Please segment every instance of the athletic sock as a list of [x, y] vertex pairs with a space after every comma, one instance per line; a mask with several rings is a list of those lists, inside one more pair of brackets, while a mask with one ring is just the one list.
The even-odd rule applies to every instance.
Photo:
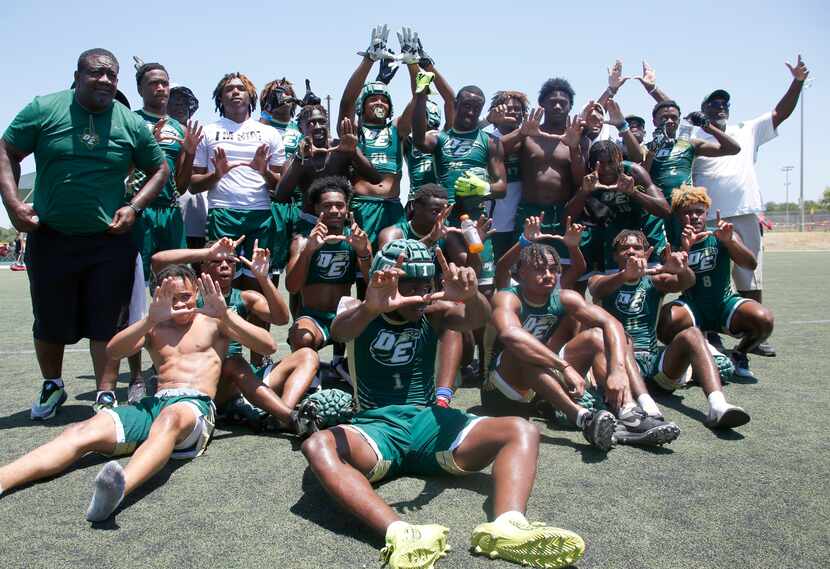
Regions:
[[591, 416], [591, 412], [584, 408], [580, 408], [578, 412], [576, 420], [576, 424], [578, 428], [582, 429], [587, 418]]
[[618, 417], [619, 416], [624, 416], [631, 412], [632, 411], [637, 408], [637, 404], [633, 401], [626, 404], [620, 409]]
[[1, 497], [3, 493], [3, 489], [1, 485], [0, 487], [0, 495]]
[[654, 417], [662, 417], [662, 414], [659, 409], [656, 403], [653, 399], [647, 392], [638, 396], [637, 400], [641, 408], [645, 411], [647, 415]]
[[521, 524], [526, 524], [527, 520], [522, 512], [514, 511], [516, 510], [503, 513], [496, 518], [493, 523], [508, 523], [515, 522]]
[[48, 379], [44, 379], [44, 384], [47, 382], [52, 382], [60, 388], [64, 388], [65, 386], [63, 380], [59, 377], [60, 378]]
[[722, 391], [714, 391], [708, 395], [708, 399], [711, 411], [720, 412], [724, 411], [727, 407], [727, 403], [724, 396]]
[[125, 490], [125, 476], [123, 468], [117, 461], [110, 461], [104, 466], [95, 479], [95, 488], [90, 505], [86, 513], [86, 519], [91, 522], [100, 522], [110, 517], [123, 499]]

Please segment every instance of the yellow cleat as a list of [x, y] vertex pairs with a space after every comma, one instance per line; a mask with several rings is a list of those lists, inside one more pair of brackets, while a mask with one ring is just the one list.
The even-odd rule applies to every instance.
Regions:
[[586, 545], [580, 536], [570, 531], [537, 523], [530, 524], [521, 514], [506, 518], [502, 516], [493, 522], [482, 524], [475, 528], [472, 535], [472, 549], [475, 554], [486, 555], [493, 559], [499, 558], [526, 566], [545, 569], [555, 569], [571, 565], [583, 557]]
[[381, 551], [381, 560], [392, 569], [433, 569], [437, 561], [445, 556], [450, 549], [447, 543], [448, 528], [437, 524], [421, 525], [414, 525], [406, 524], [386, 534], [386, 545]]

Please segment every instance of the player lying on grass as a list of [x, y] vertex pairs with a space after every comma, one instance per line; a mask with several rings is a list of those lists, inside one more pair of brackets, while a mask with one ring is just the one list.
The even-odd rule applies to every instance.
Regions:
[[[318, 368], [318, 358], [315, 350], [303, 349], [285, 357], [276, 363], [266, 360], [261, 367], [254, 367], [244, 359], [242, 347], [237, 341], [231, 341], [222, 363], [221, 380], [215, 399], [218, 409], [220, 421], [241, 422], [258, 431], [268, 413], [284, 428], [295, 431], [297, 426], [291, 419], [292, 410], [311, 385]], [[243, 318], [253, 316], [260, 321], [280, 326], [287, 324], [289, 317], [287, 306], [270, 278], [270, 250], [260, 248], [258, 242], [254, 243], [252, 260], [236, 256], [235, 251], [243, 237], [235, 242], [227, 237], [208, 243], [203, 249], [179, 249], [160, 252], [151, 257], [153, 270], [157, 272], [172, 264], [199, 263], [203, 271], [217, 283], [228, 307]], [[243, 263], [257, 281], [262, 292], [236, 289], [232, 285], [238, 261]]]
[[[0, 469], [0, 492], [61, 473], [86, 454], [92, 452], [113, 456], [134, 453], [124, 469], [117, 461], [109, 461], [96, 477], [94, 493], [85, 517], [90, 521], [101, 521], [109, 518], [124, 498], [161, 469], [170, 458], [184, 459], [197, 457], [204, 452], [214, 429], [214, 409], [212, 400], [216, 393], [223, 358], [230, 341], [236, 341], [260, 353], [269, 354], [276, 350], [276, 345], [268, 332], [247, 322], [227, 306], [221, 291], [210, 276], [204, 275], [199, 279], [186, 266], [174, 265], [161, 271], [157, 290], [147, 316], [118, 333], [107, 345], [107, 355], [112, 358], [123, 358], [146, 346], [158, 373], [158, 392], [153, 396], [142, 399], [139, 404], [107, 409], [88, 420], [71, 425], [54, 439]], [[202, 308], [197, 308], [197, 288], [203, 302]]]
[[674, 217], [683, 229], [680, 242], [672, 244], [688, 252], [688, 263], [697, 276], [696, 283], [679, 298], [663, 307], [657, 335], [666, 346], [682, 331], [690, 327], [697, 327], [704, 332], [724, 332], [741, 339], [732, 352], [736, 376], [748, 379], [755, 379], [749, 368], [748, 353], [770, 336], [773, 330], [774, 319], [770, 310], [754, 300], [738, 296], [733, 287], [731, 277], [731, 263], [753, 271], [758, 261], [744, 244], [731, 223], [721, 220], [718, 210], [715, 230], [707, 230], [705, 225], [711, 201], [704, 187], [681, 186], [672, 194], [672, 208]]
[[[494, 297], [493, 321], [498, 335], [496, 348], [487, 390], [482, 391], [482, 401], [490, 403], [488, 407], [497, 409], [499, 402], [531, 402], [538, 395], [567, 416], [570, 421], [581, 429], [589, 442], [602, 450], [609, 450], [614, 442], [643, 445], [660, 445], [673, 441], [679, 434], [679, 428], [673, 423], [665, 422], [650, 397], [646, 397], [653, 415], [645, 412], [634, 400], [646, 390], [641, 380], [635, 383], [627, 364], [629, 352], [622, 326], [600, 307], [588, 304], [578, 292], [557, 287], [561, 269], [560, 258], [552, 246], [533, 242], [539, 240], [565, 239], [560, 236], [541, 234], [541, 218], [532, 216], [525, 221], [525, 232], [519, 242], [505, 254], [506, 262], [517, 259], [513, 277], [518, 285], [501, 289]], [[604, 410], [590, 410], [579, 404], [585, 393], [585, 375], [590, 369], [603, 392], [607, 403], [618, 417]], [[560, 335], [550, 342], [559, 327], [570, 317], [584, 328], [574, 334]], [[572, 225], [568, 219], [570, 249], [579, 252], [576, 244], [581, 227]]]
[[[692, 377], [706, 393], [710, 405], [706, 424], [713, 428], [732, 428], [748, 423], [750, 417], [742, 408], [727, 403], [723, 393], [719, 368], [701, 330], [692, 326], [678, 332], [666, 347], [658, 346], [656, 331], [660, 305], [665, 294], [681, 292], [695, 286], [695, 274], [689, 266], [687, 252], [672, 253], [669, 245], [665, 250], [664, 261], [657, 274], [647, 274], [647, 263], [652, 249], [641, 231], [622, 230], [613, 241], [615, 265], [624, 268], [611, 275], [597, 275], [590, 278], [589, 287], [592, 298], [622, 323], [633, 344], [636, 361], [644, 378], [669, 391], [692, 385]], [[722, 354], [716, 353], [730, 367], [731, 363]]]
[[435, 253], [443, 274], [443, 292], [433, 293], [432, 281], [436, 268], [426, 247], [416, 240], [395, 240], [384, 246], [374, 259], [365, 300], [345, 299], [332, 327], [335, 339], [349, 342], [349, 360], [360, 410], [350, 423], [313, 434], [304, 444], [302, 450], [323, 487], [349, 512], [387, 540], [381, 556], [393, 568], [430, 568], [446, 553], [448, 528], [438, 525], [411, 525], [399, 519], [399, 515], [376, 494], [371, 485], [383, 479], [409, 474], [421, 476], [469, 473], [493, 465], [495, 521], [479, 525], [471, 535], [475, 552], [541, 567], [561, 567], [580, 559], [585, 548], [582, 539], [570, 531], [528, 523], [523, 513], [535, 478], [540, 433], [530, 423], [517, 417], [483, 418], [435, 405], [434, 365], [439, 337], [447, 330], [472, 330], [489, 320], [490, 306], [479, 290], [474, 270], [447, 262], [439, 248]]

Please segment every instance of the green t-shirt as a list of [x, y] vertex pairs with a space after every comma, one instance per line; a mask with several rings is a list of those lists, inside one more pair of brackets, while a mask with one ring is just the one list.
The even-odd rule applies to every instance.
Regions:
[[672, 143], [663, 144], [659, 148], [655, 141], [648, 142], [647, 148], [655, 152], [651, 165], [650, 174], [654, 184], [661, 188], [666, 199], [671, 203], [671, 195], [673, 190], [684, 184], [692, 184], [692, 166], [695, 156], [695, 147], [687, 140], [677, 140]]
[[624, 284], [611, 294], [602, 300], [602, 307], [621, 322], [626, 332], [632, 339], [635, 351], [656, 352], [657, 347], [656, 328], [663, 294], [657, 290], [650, 277], [643, 277], [635, 284]]
[[423, 315], [418, 322], [396, 322], [384, 314], [370, 322], [363, 332], [348, 344], [350, 368], [360, 409], [367, 409], [395, 405], [413, 404], [427, 406], [435, 401], [434, 369], [437, 353], [438, 336], [427, 317]]
[[[179, 194], [175, 179], [176, 175], [176, 165], [181, 149], [181, 143], [169, 137], [184, 138], [184, 127], [175, 119], [168, 116], [162, 131], [162, 136], [166, 138], [158, 144], [164, 153], [170, 173], [166, 182], [159, 194], [149, 205], [150, 207], [161, 208], [177, 207], [177, 201]], [[134, 170], [128, 182], [128, 190], [131, 195], [135, 194], [141, 189], [148, 179], [146, 174], [140, 170]], [[151, 134], [157, 122], [163, 118], [142, 110], [134, 111], [146, 122]]]
[[42, 223], [66, 234], [92, 234], [106, 231], [114, 214], [124, 203], [124, 183], [131, 165], [141, 170], [152, 170], [164, 163], [164, 154], [141, 118], [120, 103], [114, 102], [108, 110], [100, 113], [89, 113], [76, 102], [73, 89], [37, 97], [18, 114], [2, 136], [6, 142], [23, 153], [34, 153], [37, 173], [34, 188], [34, 207]]
[[697, 307], [718, 306], [726, 299], [735, 294], [731, 279], [732, 265], [731, 258], [727, 249], [713, 234], [692, 246], [688, 254], [688, 264], [696, 276], [696, 284], [682, 293], [681, 298], [691, 300]]
[[429, 183], [436, 183], [436, 179], [433, 160], [433, 155], [425, 153], [416, 148], [410, 136], [405, 145], [405, 157], [407, 165], [410, 182], [410, 197], [418, 189], [422, 186]]
[[[338, 241], [332, 244], [326, 243], [312, 255], [306, 278], [306, 285], [322, 283], [329, 284], [350, 284], [355, 282], [359, 270], [356, 253], [346, 241]], [[295, 233], [308, 237], [316, 224], [316, 219], [313, 223], [303, 214], [295, 225]], [[344, 235], [350, 235], [350, 229], [346, 226], [343, 231]]]
[[402, 171], [402, 150], [396, 125], [380, 126], [361, 124], [358, 135], [358, 147], [379, 174], [384, 174], [400, 175]]
[[436, 176], [443, 187], [447, 190], [450, 204], [455, 202], [455, 181], [470, 170], [478, 177], [489, 182], [489, 172], [488, 168], [489, 154], [489, 135], [480, 129], [458, 134], [453, 128], [439, 133], [436, 146], [433, 153]]

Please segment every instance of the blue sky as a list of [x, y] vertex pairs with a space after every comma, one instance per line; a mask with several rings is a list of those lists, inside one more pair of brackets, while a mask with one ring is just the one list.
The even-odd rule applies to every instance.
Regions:
[[[0, 30], [6, 50], [2, 65], [5, 88], [0, 96], [0, 123], [3, 129], [32, 97], [69, 87], [79, 52], [91, 47], [104, 47], [114, 52], [121, 62], [120, 86], [135, 107], [140, 104], [133, 75], [132, 55], [165, 64], [174, 82], [190, 86], [200, 99], [199, 121], [216, 119], [210, 95], [218, 80], [228, 71], [243, 71], [259, 88], [271, 79], [284, 76], [299, 85], [308, 77], [317, 95], [331, 95], [334, 114], [346, 80], [360, 60], [355, 52], [366, 47], [372, 25], [386, 23], [394, 30], [406, 24], [417, 30], [439, 69], [454, 87], [477, 83], [489, 97], [497, 89], [521, 89], [534, 100], [543, 81], [552, 76], [566, 77], [576, 90], [578, 103], [597, 96], [604, 90], [607, 67], [620, 57], [626, 74], [639, 74], [642, 58], [655, 67], [659, 86], [678, 101], [685, 112], [696, 109], [705, 94], [721, 87], [732, 93], [732, 121], [752, 118], [773, 108], [792, 80], [784, 62], [802, 54], [815, 80], [807, 92], [805, 112], [805, 198], [815, 200], [830, 183], [826, 165], [830, 142], [820, 128], [827, 128], [830, 103], [830, 6], [821, 2], [720, 1], [676, 2], [585, 2], [459, 3], [422, 1], [415, 3], [348, 2], [313, 10], [310, 3], [236, 2], [110, 2], [105, 9], [86, 8], [86, 3], [44, 1], [33, 3], [6, 0]], [[761, 148], [758, 169], [765, 201], [784, 201], [783, 165], [793, 165], [791, 201], [797, 199], [799, 180], [799, 110], [779, 128], [779, 137]], [[649, 117], [652, 102], [637, 81], [626, 83], [617, 98], [624, 112]], [[405, 72], [400, 72], [391, 85], [396, 110], [401, 110], [409, 97]], [[7, 216], [1, 211], [0, 226], [8, 226]], [[34, 169], [30, 158], [24, 165], [24, 173]]]

